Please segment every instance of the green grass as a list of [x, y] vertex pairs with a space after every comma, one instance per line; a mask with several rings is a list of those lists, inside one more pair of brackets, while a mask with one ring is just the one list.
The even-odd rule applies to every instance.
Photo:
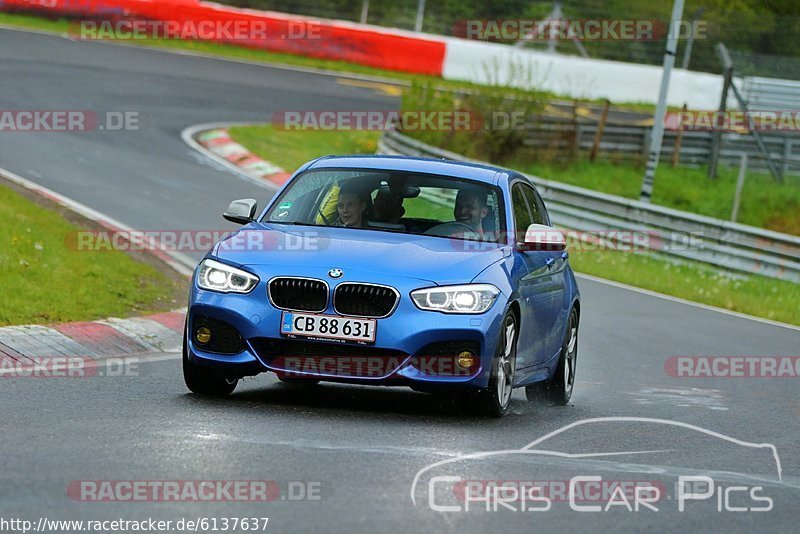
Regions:
[[[731, 276], [700, 264], [677, 264], [657, 254], [604, 250], [582, 250], [573, 244], [570, 251], [572, 267], [577, 271], [666, 294], [730, 310], [793, 324], [800, 324], [800, 285], [789, 282], [783, 282], [760, 276]], [[289, 170], [293, 170], [306, 161], [324, 154], [372, 153], [379, 136], [377, 132], [330, 132], [308, 131], [289, 132], [276, 130], [270, 126], [233, 127], [230, 131], [233, 138], [264, 158]], [[602, 173], [591, 174], [597, 182], [604, 180]], [[630, 192], [638, 198], [638, 188], [629, 187]], [[608, 163], [605, 169], [614, 171], [614, 166]]]
[[[706, 168], [671, 167], [668, 163], [658, 166], [652, 202], [656, 204], [725, 220], [730, 220], [738, 170], [720, 166], [717, 179], [707, 179]], [[737, 222], [800, 236], [800, 176], [786, 176], [784, 184], [777, 184], [769, 174], [749, 172], [746, 176]], [[644, 166], [625, 162], [597, 161], [593, 164], [584, 158], [575, 163], [568, 165], [517, 162], [512, 167], [541, 177], [628, 198], [638, 200], [644, 173]]]
[[747, 276], [731, 275], [703, 264], [675, 263], [657, 254], [604, 250], [576, 250], [578, 247], [570, 246], [570, 262], [575, 272], [580, 272], [673, 296], [738, 312], [792, 324], [800, 325], [800, 284], [776, 280], [761, 276]]
[[232, 137], [256, 154], [288, 171], [292, 172], [307, 161], [323, 155], [331, 155], [374, 154], [377, 148], [377, 144], [381, 131], [323, 131], [315, 130], [285, 131], [277, 130], [269, 125], [259, 126], [235, 127], [229, 130]]
[[135, 260], [124, 252], [114, 251], [77, 251], [69, 245], [70, 239], [79, 228], [65, 220], [57, 213], [36, 204], [7, 187], [0, 185], [0, 268], [0, 280], [0, 326], [16, 324], [51, 323], [96, 319], [111, 316], [129, 316], [173, 309], [180, 305], [172, 299], [178, 290], [177, 283], [151, 266]]

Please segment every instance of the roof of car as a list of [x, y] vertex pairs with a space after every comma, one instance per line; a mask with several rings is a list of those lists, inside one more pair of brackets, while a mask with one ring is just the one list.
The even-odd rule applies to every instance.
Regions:
[[442, 175], [496, 184], [502, 175], [510, 175], [511, 171], [498, 167], [488, 165], [440, 159], [402, 156], [364, 155], [362, 156], [325, 156], [316, 160], [309, 165], [308, 169], [347, 168], [393, 171], [415, 172]]

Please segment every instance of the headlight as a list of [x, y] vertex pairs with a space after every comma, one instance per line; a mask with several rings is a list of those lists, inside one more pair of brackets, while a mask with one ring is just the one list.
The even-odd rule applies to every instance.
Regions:
[[421, 289], [413, 291], [411, 297], [417, 307], [423, 310], [438, 311], [448, 313], [455, 313], [474, 314], [486, 312], [493, 304], [500, 292], [495, 286], [488, 284], [466, 284], [468, 285], [448, 286]]
[[260, 282], [258, 277], [247, 272], [211, 259], [206, 259], [201, 263], [199, 272], [197, 278], [197, 283], [200, 288], [213, 291], [239, 293], [248, 293]]

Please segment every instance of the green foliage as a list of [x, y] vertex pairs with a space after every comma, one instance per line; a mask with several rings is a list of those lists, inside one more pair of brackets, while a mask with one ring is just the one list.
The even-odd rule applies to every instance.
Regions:
[[480, 66], [486, 71], [489, 84], [474, 90], [450, 90], [429, 82], [417, 81], [403, 95], [401, 109], [405, 112], [418, 113], [428, 111], [467, 111], [470, 115], [470, 127], [467, 131], [454, 129], [446, 131], [418, 130], [410, 133], [417, 139], [477, 159], [496, 162], [508, 161], [516, 157], [522, 146], [525, 135], [524, 125], [527, 118], [541, 111], [549, 95], [543, 92], [514, 90], [508, 89], [507, 84], [539, 85], [540, 81], [535, 78], [536, 73], [530, 65], [510, 64], [506, 70], [497, 64]]

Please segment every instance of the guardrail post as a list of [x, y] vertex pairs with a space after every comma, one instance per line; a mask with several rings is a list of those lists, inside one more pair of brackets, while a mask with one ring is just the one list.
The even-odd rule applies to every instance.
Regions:
[[678, 128], [673, 148], [672, 159], [672, 167], [676, 167], [679, 163], [683, 135], [682, 120], [684, 115], [688, 110], [686, 102], [684, 103], [681, 114], [678, 121]]
[[[723, 117], [726, 110], [728, 95], [729, 90], [732, 84], [733, 68], [733, 64], [727, 49], [723, 43], [718, 43], [717, 48], [717, 52], [723, 65], [723, 75], [724, 77], [723, 86], [719, 108], [719, 116]], [[721, 130], [715, 122], [712, 135], [712, 142], [710, 147], [708, 165], [708, 177], [712, 179], [716, 178], [722, 134]]]
[[731, 222], [736, 222], [738, 215], [741, 200], [741, 196], [745, 179], [748, 160], [747, 152], [742, 152], [740, 156], [740, 163], [739, 170], [735, 192], [731, 217]]
[[573, 160], [577, 159], [579, 152], [579, 136], [580, 134], [578, 124], [578, 100], [574, 98], [572, 109], [572, 135], [570, 151], [571, 151], [570, 157]]
[[603, 134], [609, 111], [610, 103], [609, 99], [605, 99], [602, 114], [596, 130], [593, 145], [590, 152], [589, 159], [592, 163], [594, 161], [602, 139]]
[[784, 145], [782, 167], [782, 175], [785, 176], [789, 173], [789, 161], [791, 157], [792, 150], [793, 144], [793, 140], [789, 137], [784, 137]]

